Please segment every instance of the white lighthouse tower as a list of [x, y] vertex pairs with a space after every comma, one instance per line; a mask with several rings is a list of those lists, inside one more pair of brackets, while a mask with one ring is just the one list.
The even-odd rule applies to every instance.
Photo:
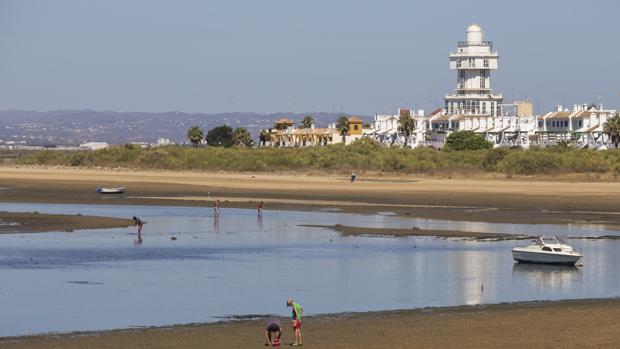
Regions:
[[445, 96], [445, 109], [448, 114], [469, 114], [501, 116], [502, 94], [493, 94], [491, 87], [490, 71], [498, 68], [498, 53], [492, 51], [493, 47], [492, 41], [484, 41], [484, 33], [481, 27], [474, 23], [467, 28], [467, 40], [458, 42], [457, 52], [450, 54], [450, 69], [457, 71], [457, 88], [455, 94]]

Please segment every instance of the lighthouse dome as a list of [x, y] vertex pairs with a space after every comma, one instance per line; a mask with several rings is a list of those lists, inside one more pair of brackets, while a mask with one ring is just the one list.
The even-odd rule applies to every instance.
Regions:
[[482, 37], [484, 36], [483, 31], [481, 27], [475, 23], [473, 23], [467, 27], [467, 41], [470, 42], [482, 42], [484, 38]]

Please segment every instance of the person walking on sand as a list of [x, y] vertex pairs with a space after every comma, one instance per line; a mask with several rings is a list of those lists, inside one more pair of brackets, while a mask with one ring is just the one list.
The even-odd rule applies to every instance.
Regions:
[[[270, 345], [275, 346], [280, 346], [281, 330], [281, 324], [279, 320], [275, 319], [270, 319], [267, 323], [265, 330], [265, 337], [266, 341], [265, 345], [268, 346]], [[273, 334], [273, 339], [272, 337]]]
[[297, 303], [292, 299], [287, 299], [287, 308], [288, 306], [292, 307], [292, 324], [294, 335], [295, 340], [292, 346], [302, 346], [301, 324], [301, 320], [303, 311], [303, 307], [298, 303]]
[[137, 234], [140, 235], [143, 225], [143, 221], [135, 216], [132, 217], [134, 221], [134, 226], [137, 227]]
[[220, 212], [219, 204], [219, 200], [216, 200], [214, 206], [214, 214], [215, 216], [219, 216]]

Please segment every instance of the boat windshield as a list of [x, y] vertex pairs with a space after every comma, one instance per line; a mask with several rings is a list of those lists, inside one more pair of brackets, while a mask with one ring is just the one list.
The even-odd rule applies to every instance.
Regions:
[[561, 238], [555, 237], [544, 237], [542, 238], [541, 238], [543, 243], [546, 244], [566, 244]]

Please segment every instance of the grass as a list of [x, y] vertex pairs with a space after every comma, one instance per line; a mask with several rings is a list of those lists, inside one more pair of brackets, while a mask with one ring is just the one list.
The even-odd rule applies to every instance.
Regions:
[[535, 148], [527, 150], [502, 148], [466, 151], [439, 151], [429, 148], [407, 149], [383, 147], [370, 140], [361, 140], [349, 146], [337, 145], [308, 148], [219, 148], [214, 147], [196, 148], [173, 146], [145, 149], [130, 145], [114, 146], [103, 150], [66, 152], [46, 150], [19, 157], [15, 160], [17, 164], [125, 168], [208, 171], [290, 171], [307, 172], [311, 171], [340, 172], [363, 171], [412, 174], [480, 173], [484, 172], [523, 175], [593, 173], [620, 176], [620, 149], [600, 151], [560, 147], [541, 149]]

